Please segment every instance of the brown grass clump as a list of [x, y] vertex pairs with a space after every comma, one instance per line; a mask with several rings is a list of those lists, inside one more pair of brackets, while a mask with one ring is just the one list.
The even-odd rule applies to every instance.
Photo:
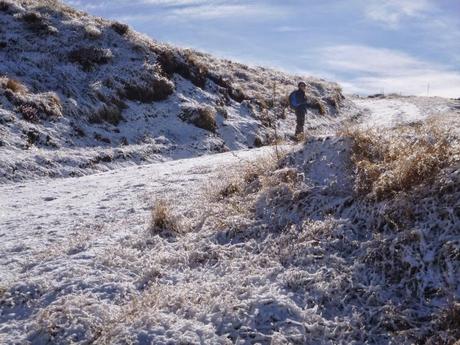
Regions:
[[358, 194], [365, 195], [369, 194], [381, 199], [401, 191], [407, 191], [415, 186], [431, 182], [441, 169], [452, 163], [455, 155], [455, 149], [450, 143], [451, 139], [448, 132], [437, 125], [435, 121], [428, 121], [418, 125], [407, 125], [397, 128], [388, 136], [374, 130], [349, 129], [341, 133], [352, 140], [352, 155], [351, 159], [356, 169], [355, 189]]
[[152, 210], [150, 223], [148, 229], [149, 234], [153, 236], [156, 235], [162, 235], [167, 234], [172, 235], [181, 233], [181, 230], [178, 219], [172, 214], [169, 204], [163, 200], [158, 200], [155, 204]]
[[158, 51], [158, 62], [163, 72], [170, 78], [175, 72], [191, 82], [195, 85], [203, 89], [205, 86], [208, 75], [208, 71], [205, 65], [201, 63], [198, 55], [191, 50], [179, 51], [168, 49], [162, 51]]
[[[272, 173], [278, 168], [278, 163], [282, 157], [278, 157], [275, 153], [271, 155], [266, 155], [246, 164], [243, 165], [237, 169], [236, 175], [230, 176], [225, 173], [219, 180], [220, 182], [224, 181], [224, 183], [216, 188], [213, 185], [211, 194], [215, 195], [219, 199], [224, 199], [235, 196], [242, 196], [254, 193], [260, 190], [265, 185], [272, 185], [275, 178], [278, 181], [279, 176]], [[217, 189], [217, 195], [214, 194]]]
[[109, 123], [116, 126], [123, 120], [122, 112], [120, 108], [115, 105], [109, 104], [105, 104], [101, 109], [95, 112], [89, 116], [88, 121], [91, 123], [95, 123], [99, 124], [105, 122]]
[[6, 83], [5, 88], [10, 90], [16, 93], [22, 94], [27, 92], [27, 88], [19, 81], [14, 79], [9, 78]]
[[40, 13], [36, 12], [28, 12], [23, 14], [21, 18], [29, 29], [38, 33], [44, 32], [48, 32], [50, 33], [57, 29], [51, 27], [48, 23], [48, 22]]
[[89, 71], [98, 65], [105, 64], [109, 63], [113, 57], [112, 52], [108, 49], [98, 48], [100, 47], [89, 46], [91, 47], [80, 47], [73, 50], [69, 53], [69, 61], [80, 64], [85, 71]]
[[[327, 110], [323, 103], [318, 99], [315, 99], [315, 102], [319, 112], [321, 115], [325, 115], [327, 114]], [[337, 109], [337, 106], [336, 107]]]
[[167, 99], [174, 91], [174, 85], [171, 81], [164, 77], [152, 75], [151, 77], [145, 78], [143, 80], [129, 83], [125, 86], [123, 93], [126, 98], [130, 100], [136, 100], [141, 102], [148, 103], [154, 101], [159, 101]]
[[207, 106], [204, 107], [200, 106], [195, 107], [191, 106], [192, 107], [184, 107], [180, 116], [181, 119], [188, 122], [193, 124], [198, 127], [209, 131], [214, 133], [217, 128], [216, 115], [216, 111], [213, 107]]
[[111, 25], [111, 27], [114, 31], [120, 35], [124, 35], [128, 32], [129, 28], [129, 26], [125, 24], [118, 22], [113, 22]]

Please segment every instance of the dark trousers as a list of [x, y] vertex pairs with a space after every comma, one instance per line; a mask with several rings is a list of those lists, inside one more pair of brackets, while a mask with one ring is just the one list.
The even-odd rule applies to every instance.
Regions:
[[302, 106], [301, 106], [297, 108], [295, 112], [296, 116], [296, 126], [295, 135], [302, 134], [304, 133], [304, 128], [306, 112], [306, 107]]

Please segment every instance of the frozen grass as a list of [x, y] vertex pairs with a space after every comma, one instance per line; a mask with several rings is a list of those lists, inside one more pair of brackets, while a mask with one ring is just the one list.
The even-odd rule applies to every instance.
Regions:
[[170, 204], [164, 200], [157, 200], [152, 210], [151, 216], [151, 220], [148, 228], [148, 232], [151, 236], [160, 235], [175, 235], [180, 234], [183, 230], [179, 221], [177, 217], [173, 215]]
[[5, 88], [10, 90], [14, 92], [15, 93], [25, 93], [27, 92], [27, 88], [20, 82], [17, 80], [9, 78], [7, 78], [6, 81]]
[[451, 143], [455, 140], [449, 128], [440, 124], [439, 118], [430, 118], [424, 122], [407, 125], [402, 125], [390, 131], [372, 130], [365, 130], [358, 128], [345, 130], [342, 135], [352, 140], [352, 155], [351, 160], [355, 167], [357, 176], [355, 186], [356, 192], [380, 198], [391, 197], [394, 193], [408, 191], [418, 185], [432, 183], [436, 178], [439, 171], [458, 162], [458, 148]]

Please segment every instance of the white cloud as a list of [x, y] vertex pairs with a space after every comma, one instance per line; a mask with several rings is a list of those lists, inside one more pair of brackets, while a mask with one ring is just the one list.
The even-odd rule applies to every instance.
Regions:
[[[357, 45], [340, 45], [317, 49], [313, 56], [308, 56], [310, 60], [322, 61], [323, 66], [328, 72], [336, 75], [338, 79], [345, 79], [342, 83], [347, 92], [374, 93], [382, 90], [406, 94], [427, 95], [427, 85], [430, 84], [430, 95], [434, 95], [446, 97], [460, 97], [460, 72], [446, 66], [421, 60], [402, 52], [394, 50]], [[347, 74], [354, 77], [343, 78]]]
[[191, 18], [213, 19], [214, 18], [226, 18], [231, 17], [235, 18], [248, 17], [259, 18], [263, 17], [265, 19], [270, 18], [274, 18], [282, 16], [286, 13], [282, 8], [270, 5], [253, 4], [243, 3], [229, 3], [228, 1], [225, 3], [204, 4], [195, 6], [190, 6], [174, 9], [170, 14], [176, 17]]
[[[70, 5], [89, 11], [97, 9], [104, 9], [109, 8], [113, 10], [118, 9], [120, 12], [119, 19], [130, 20], [147, 20], [157, 18], [180, 20], [201, 19], [237, 18], [246, 17], [251, 17], [255, 20], [259, 19], [263, 20], [281, 17], [287, 15], [287, 9], [281, 5], [275, 5], [252, 2], [241, 0], [132, 0], [129, 2], [125, 0], [116, 0], [110, 1], [104, 0], [100, 0], [90, 3], [80, 0], [64, 0]], [[128, 3], [132, 6], [141, 6], [144, 10], [133, 13], [122, 15]], [[161, 12], [157, 11], [159, 9], [163, 10]]]
[[276, 27], [272, 30], [275, 32], [285, 33], [296, 32], [302, 32], [306, 31], [306, 28], [302, 27], [292, 26], [285, 25], [287, 26], [282, 26]]
[[428, 0], [371, 0], [366, 2], [364, 9], [366, 16], [370, 19], [394, 28], [403, 20], [412, 17], [422, 17], [427, 13], [434, 9], [433, 4]]

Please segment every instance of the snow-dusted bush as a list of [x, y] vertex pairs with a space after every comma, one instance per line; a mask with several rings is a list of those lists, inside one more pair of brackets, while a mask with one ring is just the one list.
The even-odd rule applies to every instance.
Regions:
[[49, 24], [48, 20], [39, 13], [40, 12], [31, 11], [23, 14], [21, 18], [25, 23], [28, 28], [32, 31], [37, 34], [54, 34], [59, 31], [54, 27]]
[[123, 35], [127, 33], [129, 29], [129, 26], [123, 23], [118, 22], [114, 22], [111, 24], [111, 28], [120, 35]]
[[24, 104], [23, 104], [18, 107], [18, 110], [22, 115], [24, 119], [25, 120], [31, 122], [38, 122], [39, 120], [39, 114], [38, 109], [30, 105]]
[[163, 71], [170, 77], [175, 73], [176, 73], [189, 80], [195, 85], [201, 88], [205, 88], [206, 81], [208, 76], [208, 72], [207, 68], [191, 50], [186, 50], [182, 51], [170, 49], [156, 49], [158, 56], [158, 61]]
[[128, 100], [136, 100], [141, 102], [148, 103], [155, 101], [159, 101], [167, 99], [174, 91], [174, 83], [168, 79], [157, 74], [152, 73], [149, 71], [145, 71], [141, 78], [133, 79], [131, 81], [127, 82], [122, 93]]
[[101, 37], [102, 33], [100, 29], [97, 26], [93, 25], [88, 25], [84, 27], [86, 37], [90, 38], [91, 39], [97, 39]]
[[26, 120], [34, 122], [38, 121], [38, 118], [48, 119], [55, 119], [62, 116], [62, 105], [59, 96], [53, 92], [47, 92], [35, 94], [31, 93], [14, 93], [8, 90], [5, 94], [9, 100], [11, 102], [17, 106], [20, 113], [22, 113]]
[[110, 49], [106, 48], [102, 48], [94, 46], [90, 46], [86, 47], [79, 47], [73, 50], [69, 54], [69, 61], [80, 64], [85, 71], [91, 71], [95, 66], [108, 63], [113, 59], [113, 55]]
[[89, 115], [88, 119], [90, 123], [94, 123], [99, 124], [106, 122], [114, 125], [118, 125], [123, 119], [122, 113], [121, 109], [117, 106], [113, 104], [104, 104], [99, 110], [95, 110], [92, 114]]
[[178, 116], [183, 120], [191, 123], [200, 128], [207, 130], [211, 132], [215, 132], [217, 128], [216, 117], [216, 112], [215, 108], [208, 106], [203, 106], [187, 105], [182, 107], [182, 113]]

